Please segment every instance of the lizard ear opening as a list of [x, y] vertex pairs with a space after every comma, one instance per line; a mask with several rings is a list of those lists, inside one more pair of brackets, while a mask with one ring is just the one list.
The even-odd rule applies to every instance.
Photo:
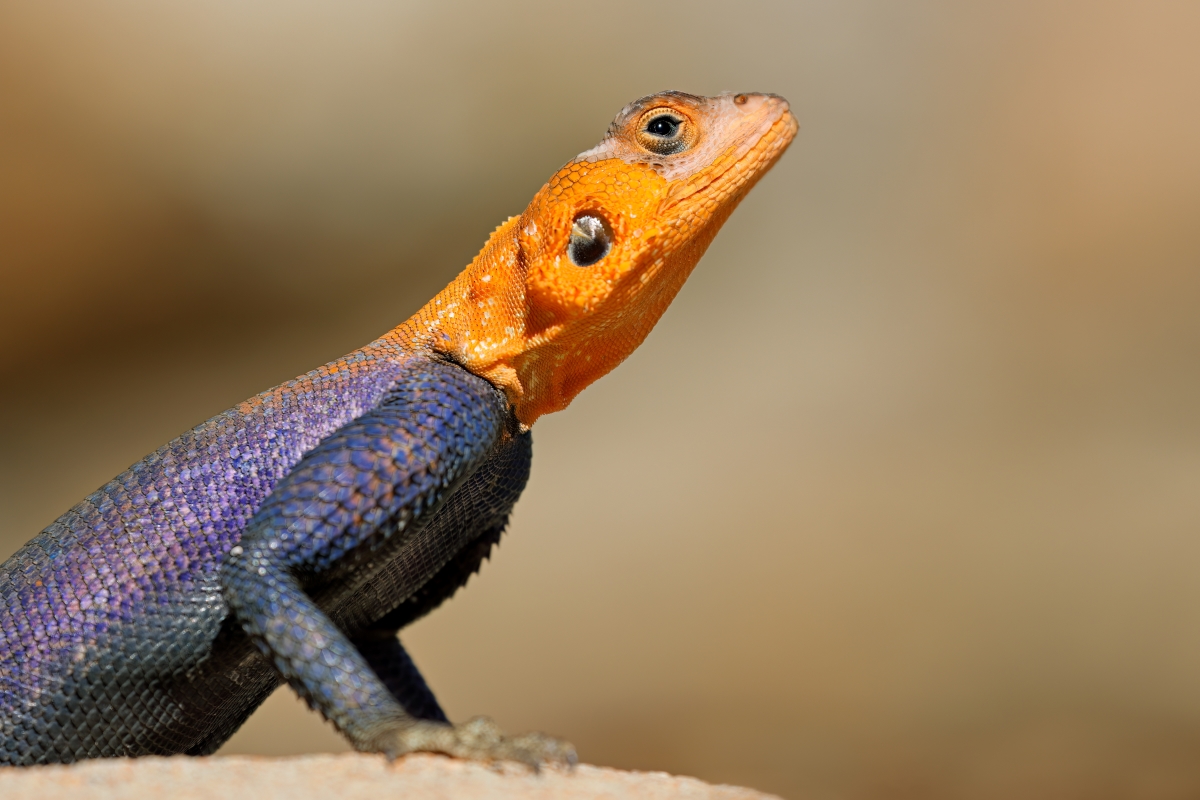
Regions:
[[569, 258], [576, 266], [587, 267], [596, 264], [609, 253], [612, 247], [613, 235], [607, 220], [595, 212], [582, 212], [575, 217], [571, 230], [568, 251]]

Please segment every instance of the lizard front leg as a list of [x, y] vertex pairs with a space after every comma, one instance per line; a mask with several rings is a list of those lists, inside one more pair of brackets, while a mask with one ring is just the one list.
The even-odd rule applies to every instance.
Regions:
[[[288, 683], [342, 732], [356, 749], [395, 756], [418, 749], [475, 759], [512, 759], [535, 765], [546, 761], [573, 762], [571, 746], [537, 733], [515, 738], [503, 736], [492, 722], [478, 718], [458, 727], [449, 725], [422, 681], [409, 709], [386, 683], [414, 666], [394, 663], [374, 645], [364, 654], [326, 611], [353, 596], [372, 574], [380, 573], [379, 560], [404, 558], [420, 539], [422, 526], [481, 464], [505, 433], [508, 411], [504, 396], [485, 381], [455, 365], [416, 357], [380, 406], [333, 433], [309, 453], [277, 485], [221, 566], [222, 591], [238, 621]], [[399, 592], [413, 592], [455, 555], [458, 544], [426, 541], [418, 562], [428, 564], [428, 575], [416, 577], [413, 585], [396, 587]], [[392, 609], [377, 608], [378, 618]]]
[[414, 718], [444, 723], [448, 723], [448, 719], [422, 676], [398, 638], [398, 632], [388, 626], [377, 626], [352, 637], [351, 642], [364, 657], [375, 674], [382, 682], [396, 701]]

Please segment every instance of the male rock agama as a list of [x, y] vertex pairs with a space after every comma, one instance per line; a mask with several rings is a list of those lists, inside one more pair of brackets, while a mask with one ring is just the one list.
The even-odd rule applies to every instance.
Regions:
[[760, 93], [706, 97], [668, 92], [637, 100], [619, 113], [601, 143], [569, 162], [539, 191], [523, 214], [499, 225], [471, 265], [414, 316], [369, 345], [227, 410], [161, 447], [73, 507], [0, 566], [0, 763], [27, 764], [143, 754], [210, 753], [220, 746], [282, 681], [286, 681], [360, 750], [396, 755], [423, 749], [469, 758], [510, 758], [532, 763], [574, 760], [571, 746], [542, 734], [506, 737], [486, 718], [451, 726], [396, 636], [401, 628], [435, 608], [464, 584], [497, 542], [530, 472], [532, 426], [541, 415], [565, 408], [577, 394], [628, 356], [648, 334], [733, 209], [790, 144], [798, 126], [784, 99]]

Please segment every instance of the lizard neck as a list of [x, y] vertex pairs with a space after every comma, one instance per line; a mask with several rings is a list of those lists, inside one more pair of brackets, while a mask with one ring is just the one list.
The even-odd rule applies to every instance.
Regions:
[[411, 348], [444, 353], [503, 390], [514, 407], [518, 407], [527, 394], [513, 363], [525, 349], [526, 315], [523, 274], [516, 231], [522, 217], [511, 217], [495, 229], [476, 258], [449, 284], [415, 314], [389, 334]]
[[[666, 231], [657, 209], [671, 197], [669, 182], [648, 167], [637, 168], [617, 159], [570, 164], [541, 189], [521, 216], [508, 219], [493, 232], [477, 257], [448, 286], [395, 331], [411, 345], [445, 354], [505, 392], [521, 425], [528, 427], [542, 415], [563, 409], [585, 388], [618, 365], [642, 342], [676, 294], [735, 203], [696, 223], [684, 247], [674, 247], [681, 228], [675, 223]], [[598, 266], [582, 268], [571, 262], [567, 245], [573, 218], [582, 212], [603, 215], [621, 246]], [[590, 187], [584, 205], [564, 197], [563, 187]], [[602, 191], [616, 180], [629, 186], [614, 197]]]

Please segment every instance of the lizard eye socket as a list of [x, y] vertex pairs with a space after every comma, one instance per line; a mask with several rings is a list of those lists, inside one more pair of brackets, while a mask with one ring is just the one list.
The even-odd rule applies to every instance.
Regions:
[[611, 251], [613, 236], [607, 222], [601, 217], [593, 213], [584, 212], [575, 217], [571, 230], [568, 251], [569, 258], [576, 266], [583, 267], [591, 266], [605, 257]]
[[637, 126], [636, 137], [639, 144], [646, 149], [658, 155], [669, 155], [681, 152], [689, 147], [695, 139], [694, 127], [687, 118], [669, 108], [655, 108], [643, 114]]

